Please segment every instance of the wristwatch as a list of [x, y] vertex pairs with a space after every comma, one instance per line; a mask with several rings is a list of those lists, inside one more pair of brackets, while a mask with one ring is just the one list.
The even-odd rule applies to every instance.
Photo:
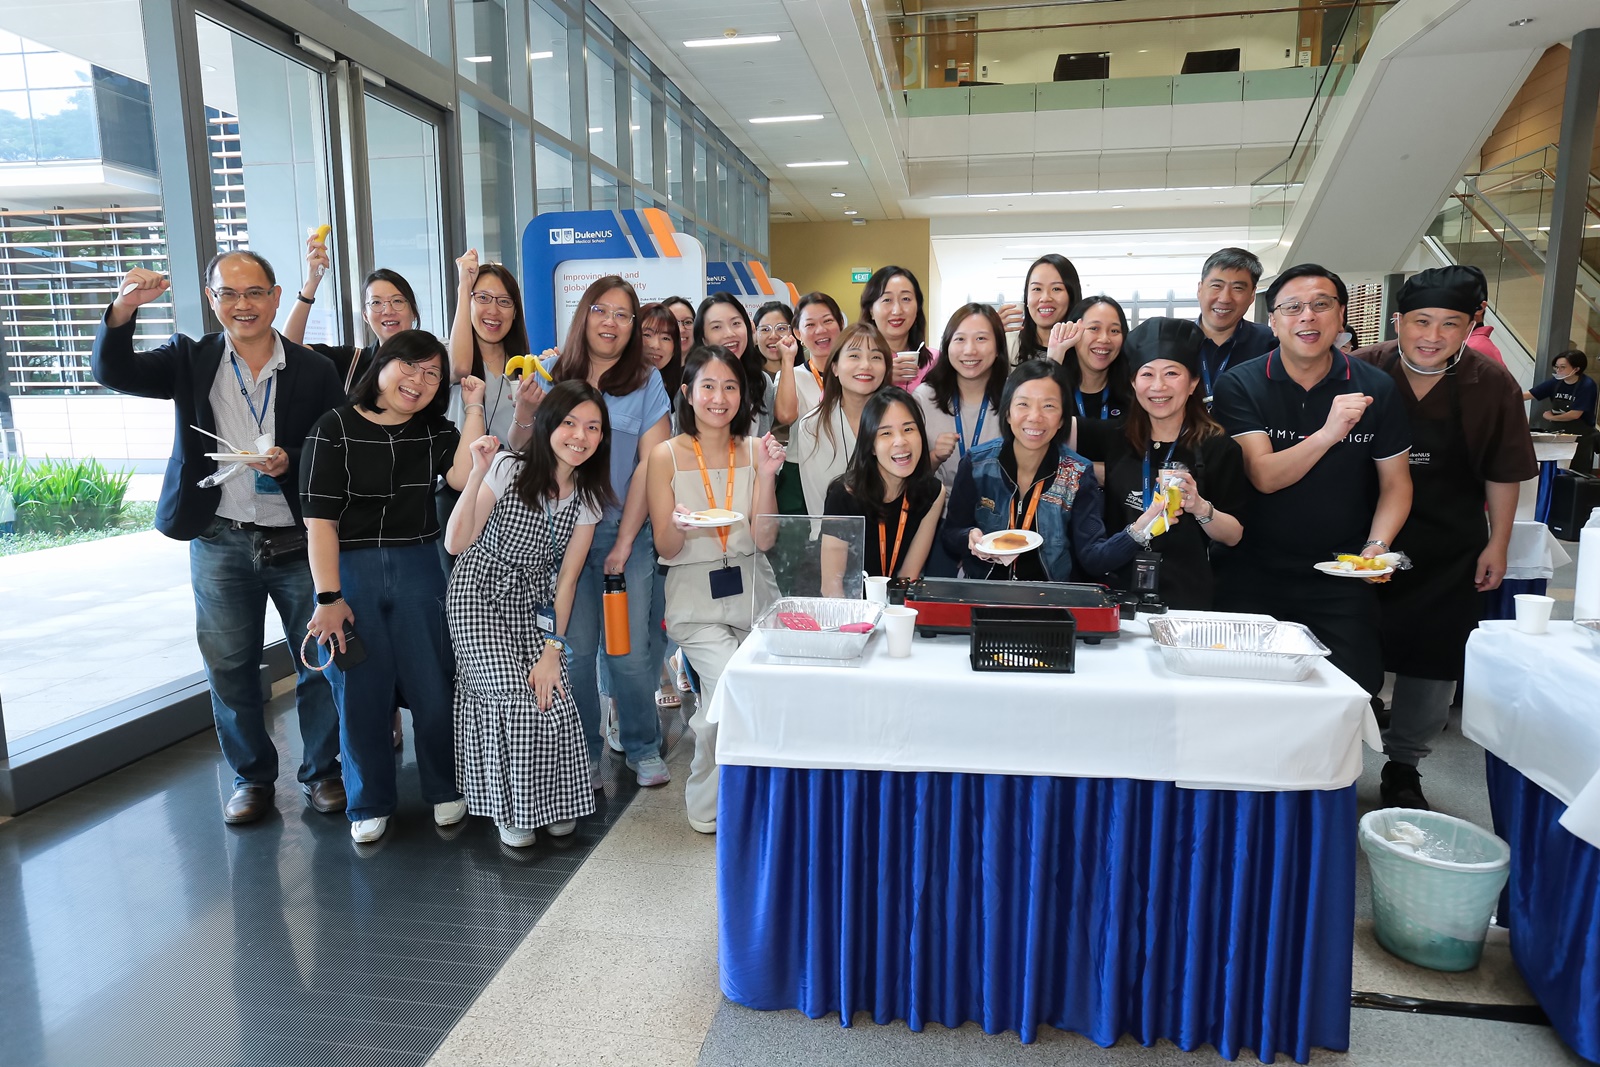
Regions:
[[1204, 526], [1209, 524], [1213, 521], [1216, 512], [1215, 505], [1212, 504], [1206, 516], [1202, 518], [1196, 515], [1195, 520], [1198, 525]]
[[342, 590], [333, 590], [325, 592], [318, 592], [315, 596], [315, 601], [317, 605], [326, 605], [335, 603], [342, 599]]
[[1143, 548], [1148, 548], [1153, 540], [1153, 536], [1148, 529], [1141, 531], [1136, 528], [1135, 524], [1131, 523], [1125, 528], [1128, 535], [1138, 543]]

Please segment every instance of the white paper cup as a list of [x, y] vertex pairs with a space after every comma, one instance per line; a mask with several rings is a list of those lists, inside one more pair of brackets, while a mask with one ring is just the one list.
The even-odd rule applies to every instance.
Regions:
[[918, 361], [920, 357], [920, 350], [909, 350], [896, 353], [891, 376], [897, 380], [909, 380], [915, 377], [918, 367]]
[[889, 603], [888, 598], [887, 587], [889, 580], [887, 576], [869, 576], [864, 579], [865, 589], [865, 599], [872, 603], [885, 606]]
[[1554, 603], [1554, 598], [1548, 596], [1532, 594], [1514, 594], [1516, 630], [1531, 634], [1541, 634], [1547, 632], [1548, 626]]
[[882, 617], [887, 637], [888, 654], [893, 657], [904, 658], [910, 655], [914, 633], [917, 610], [902, 606], [891, 606], [883, 608]]

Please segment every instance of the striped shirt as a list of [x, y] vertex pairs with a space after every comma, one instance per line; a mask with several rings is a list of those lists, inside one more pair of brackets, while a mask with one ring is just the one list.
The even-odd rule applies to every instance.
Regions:
[[[255, 452], [258, 436], [274, 437], [275, 411], [278, 400], [277, 373], [287, 365], [281, 336], [274, 333], [274, 354], [256, 379], [245, 360], [237, 356], [231, 339], [224, 333], [226, 348], [209, 393], [217, 434], [238, 448]], [[220, 484], [221, 498], [216, 514], [222, 518], [276, 527], [295, 525], [295, 519], [282, 491], [258, 492], [258, 484], [267, 485], [271, 480], [247, 467]], [[227, 451], [219, 442], [214, 450]]]
[[316, 422], [306, 439], [300, 469], [302, 510], [306, 518], [334, 520], [339, 524], [339, 543], [345, 549], [411, 545], [434, 541], [440, 532], [433, 496], [435, 478], [451, 469], [461, 436], [446, 418], [415, 417], [396, 425], [378, 425], [357, 412], [352, 404], [333, 409]]

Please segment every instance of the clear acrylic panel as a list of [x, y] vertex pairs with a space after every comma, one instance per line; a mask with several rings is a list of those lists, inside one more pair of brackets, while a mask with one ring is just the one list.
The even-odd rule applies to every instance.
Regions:
[[860, 599], [864, 596], [863, 568], [865, 537], [865, 519], [859, 516], [758, 516], [756, 532], [759, 543], [766, 523], [776, 530], [771, 547], [761, 552], [766, 565], [758, 569], [758, 584], [753, 596], [754, 617], [758, 618], [773, 602], [782, 597], [824, 597]]

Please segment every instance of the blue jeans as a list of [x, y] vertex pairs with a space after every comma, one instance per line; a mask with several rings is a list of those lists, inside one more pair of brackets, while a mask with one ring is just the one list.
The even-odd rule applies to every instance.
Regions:
[[264, 614], [269, 597], [278, 612], [299, 673], [296, 693], [303, 752], [298, 781], [309, 784], [339, 776], [338, 718], [328, 681], [298, 663], [298, 646], [314, 608], [314, 587], [307, 562], [303, 559], [263, 567], [255, 560], [262, 533], [232, 529], [225, 520], [217, 520], [204, 534], [190, 542], [191, 581], [195, 603], [197, 639], [210, 685], [214, 720], [222, 753], [236, 774], [235, 785], [255, 784], [273, 788], [278, 775], [277, 753], [266, 728], [259, 667], [264, 641]]
[[[620, 738], [628, 761], [634, 763], [660, 754], [661, 736], [655, 696], [665, 638], [654, 592], [657, 566], [650, 524], [646, 522], [636, 537], [624, 572], [629, 598], [630, 652], [624, 656], [606, 656], [609, 694], [618, 704]], [[616, 543], [619, 521], [605, 518], [596, 526], [593, 542], [578, 583], [567, 631], [572, 654], [569, 663], [570, 678], [592, 764], [600, 758], [601, 723], [596, 656], [602, 645], [603, 562]]]
[[456, 800], [453, 724], [453, 657], [443, 612], [446, 583], [435, 544], [427, 543], [400, 547], [340, 549], [341, 591], [354, 616], [353, 627], [365, 646], [366, 659], [345, 672], [332, 665], [327, 671], [339, 709], [340, 737], [348, 802], [347, 814], [351, 822], [392, 815], [397, 807], [396, 762], [391, 733], [393, 699], [397, 682], [411, 710], [422, 797], [429, 805]]

